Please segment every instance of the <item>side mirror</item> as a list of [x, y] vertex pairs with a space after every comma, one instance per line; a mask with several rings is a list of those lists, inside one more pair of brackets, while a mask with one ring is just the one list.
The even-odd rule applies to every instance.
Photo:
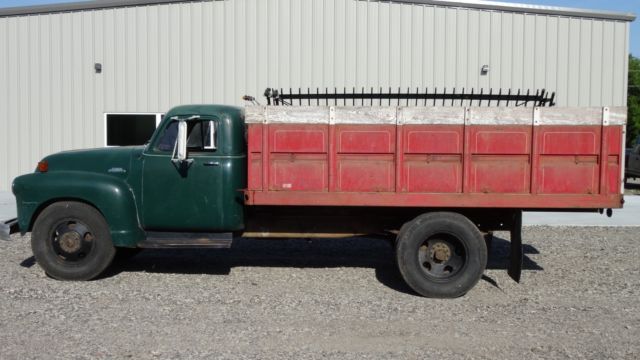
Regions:
[[185, 163], [190, 164], [193, 160], [187, 158], [187, 122], [184, 120], [179, 120], [178, 125], [178, 131], [175, 145], [174, 150], [171, 161], [175, 164], [181, 165]]
[[187, 124], [185, 120], [180, 120], [178, 124], [178, 132], [176, 142], [176, 157], [178, 161], [185, 161], [187, 158]]

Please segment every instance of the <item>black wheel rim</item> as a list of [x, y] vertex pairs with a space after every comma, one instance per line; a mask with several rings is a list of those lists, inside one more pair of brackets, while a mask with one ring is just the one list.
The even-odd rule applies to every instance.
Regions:
[[93, 250], [95, 241], [94, 235], [90, 228], [85, 224], [76, 220], [66, 220], [59, 223], [54, 227], [50, 237], [52, 248], [55, 253], [60, 260], [66, 263], [79, 263], [86, 260]]
[[465, 247], [462, 242], [456, 236], [449, 234], [436, 234], [425, 240], [419, 247], [418, 256], [420, 267], [427, 277], [437, 280], [447, 280], [454, 277], [462, 271], [466, 265], [467, 259], [467, 252]]

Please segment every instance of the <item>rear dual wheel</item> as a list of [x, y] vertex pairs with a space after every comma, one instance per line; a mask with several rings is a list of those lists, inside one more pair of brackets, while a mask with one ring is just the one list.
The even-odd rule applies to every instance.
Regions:
[[487, 262], [487, 249], [483, 235], [469, 219], [457, 213], [437, 212], [422, 215], [404, 225], [399, 234], [396, 245], [396, 257], [399, 269], [404, 279], [410, 287], [420, 295], [435, 298], [455, 298], [463, 295], [476, 285], [483, 273]]
[[101, 274], [111, 263], [116, 253], [116, 249], [113, 245], [108, 225], [101, 213], [91, 206], [80, 202], [57, 202], [44, 209], [37, 219], [34, 225], [31, 238], [32, 249], [37, 262], [49, 276], [61, 280], [90, 280]]

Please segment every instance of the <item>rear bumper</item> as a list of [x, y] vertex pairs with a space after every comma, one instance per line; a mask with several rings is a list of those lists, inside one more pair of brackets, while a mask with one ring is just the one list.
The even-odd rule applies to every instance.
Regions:
[[10, 239], [11, 234], [19, 232], [18, 220], [16, 219], [10, 219], [12, 220], [8, 220], [0, 222], [0, 240], [2, 240], [9, 241]]

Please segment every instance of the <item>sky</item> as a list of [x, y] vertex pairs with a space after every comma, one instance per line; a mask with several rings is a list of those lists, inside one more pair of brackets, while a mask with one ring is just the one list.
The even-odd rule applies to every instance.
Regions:
[[[596, 9], [635, 13], [640, 16], [640, 0], [546, 0], [500, 0], [505, 2], [524, 3], [552, 6], [575, 7], [579, 8]], [[72, 2], [72, 0], [0, 0], [0, 7], [7, 7], [48, 4], [55, 3]], [[631, 24], [630, 52], [636, 56], [640, 56], [640, 19], [638, 19]]]

